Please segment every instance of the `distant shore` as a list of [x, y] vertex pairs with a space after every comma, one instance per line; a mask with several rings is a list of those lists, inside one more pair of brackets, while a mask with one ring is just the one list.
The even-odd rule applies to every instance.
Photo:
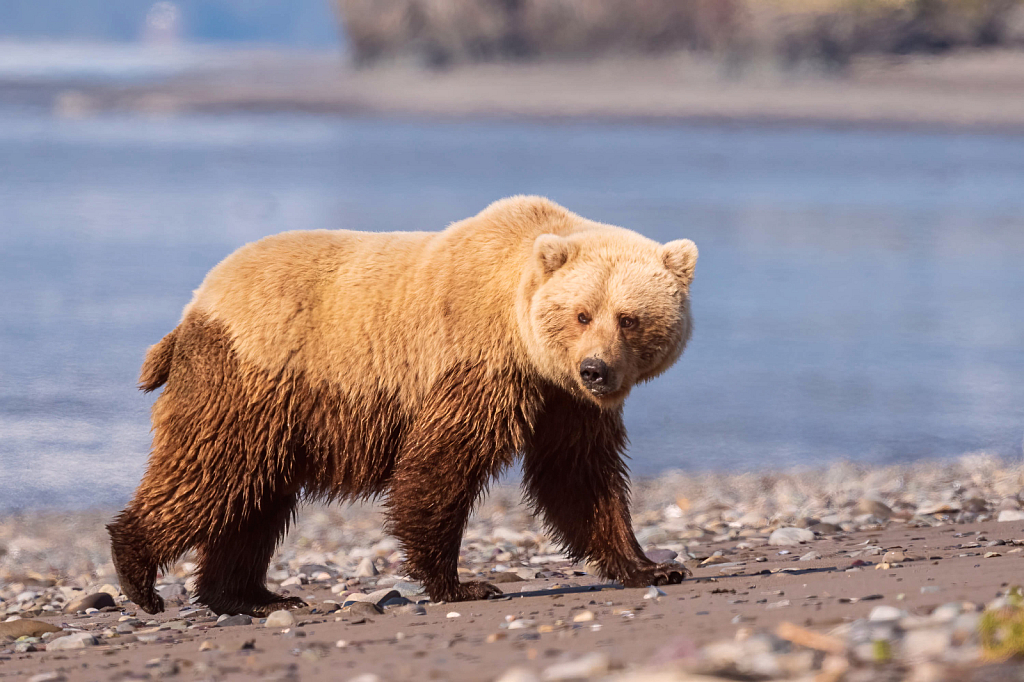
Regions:
[[500, 119], [623, 121], [669, 124], [690, 122], [757, 125], [894, 128], [1024, 132], [1024, 51], [998, 50], [961, 51], [947, 56], [859, 57], [844, 76], [833, 76], [812, 72], [788, 72], [756, 64], [734, 69], [718, 61], [682, 53], [663, 57], [513, 64], [487, 64], [432, 71], [398, 65], [353, 69], [336, 53], [251, 50], [156, 79], [115, 83], [99, 83], [0, 79], [0, 102], [22, 102], [50, 109], [59, 116], [78, 117], [110, 112], [157, 115], [242, 112], [306, 112], [326, 115], [420, 117], [447, 119]]

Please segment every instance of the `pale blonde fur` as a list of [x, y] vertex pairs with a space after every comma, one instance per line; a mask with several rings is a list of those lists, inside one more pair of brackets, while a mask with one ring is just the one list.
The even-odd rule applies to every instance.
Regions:
[[[687, 239], [663, 246], [632, 231], [587, 220], [546, 199], [518, 196], [496, 202], [477, 215], [436, 233], [408, 232], [295, 231], [269, 237], [239, 249], [210, 272], [184, 313], [199, 312], [225, 325], [240, 359], [275, 376], [288, 370], [301, 373], [311, 381], [331, 384], [354, 395], [382, 389], [413, 411], [446, 369], [480, 364], [496, 375], [513, 368], [531, 375], [536, 374], [583, 395], [576, 369], [581, 358], [593, 353], [624, 368], [624, 392], [597, 401], [607, 408], [621, 403], [631, 385], [661, 373], [677, 358], [690, 334], [688, 291], [697, 249]], [[659, 346], [644, 363], [627, 351], [612, 316], [624, 310], [667, 328], [658, 337]], [[594, 325], [583, 331], [572, 329], [575, 310], [554, 320], [549, 306], [586, 305], [594, 314]], [[552, 339], [552, 324], [566, 327]]]

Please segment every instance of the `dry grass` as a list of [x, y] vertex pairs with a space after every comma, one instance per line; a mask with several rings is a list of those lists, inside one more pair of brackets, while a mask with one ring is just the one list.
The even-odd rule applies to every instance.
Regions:
[[964, 46], [1024, 44], [1024, 0], [334, 0], [357, 62], [366, 63], [382, 59], [412, 58], [425, 65], [444, 66], [452, 63], [549, 58], [574, 58], [621, 53], [631, 54], [686, 50], [716, 53], [733, 62], [769, 56], [784, 65], [808, 60], [841, 68], [853, 55], [864, 53], [898, 54], [946, 50]]

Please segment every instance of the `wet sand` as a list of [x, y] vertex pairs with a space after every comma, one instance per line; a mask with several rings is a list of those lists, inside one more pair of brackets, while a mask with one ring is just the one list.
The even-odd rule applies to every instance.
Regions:
[[[689, 476], [673, 474], [637, 484], [635, 528], [649, 554], [678, 552], [694, 574], [681, 585], [625, 590], [594, 577], [588, 566], [565, 562], [509, 486], [499, 486], [473, 519], [466, 535], [459, 571], [465, 579], [495, 579], [506, 599], [434, 605], [403, 580], [400, 551], [379, 529], [379, 510], [372, 506], [307, 509], [271, 566], [272, 587], [307, 600], [290, 627], [266, 627], [260, 623], [219, 627], [215, 616], [179, 597], [193, 568], [188, 556], [158, 581], [168, 592], [168, 611], [151, 618], [119, 594], [105, 610], [88, 613], [59, 612], [71, 598], [103, 591], [118, 593], [105, 552], [101, 513], [67, 516], [51, 513], [9, 517], [0, 524], [1, 609], [9, 615], [54, 624], [64, 631], [38, 640], [0, 641], [0, 678], [90, 680], [181, 676], [186, 679], [348, 679], [371, 673], [383, 680], [601, 679], [608, 678], [684, 680], [695, 673], [752, 679], [982, 679], [1000, 664], [980, 646], [979, 623], [984, 609], [1009, 608], [1006, 595], [1024, 574], [1024, 515], [1021, 511], [1022, 467], [979, 456], [958, 461], [869, 470], [842, 464], [817, 472]], [[348, 611], [341, 605], [381, 588], [402, 590], [423, 612], [402, 599], [369, 616]], [[93, 634], [95, 644], [82, 649], [43, 650], [76, 629]], [[370, 559], [379, 575], [356, 577]], [[788, 533], [797, 544], [776, 544]]]

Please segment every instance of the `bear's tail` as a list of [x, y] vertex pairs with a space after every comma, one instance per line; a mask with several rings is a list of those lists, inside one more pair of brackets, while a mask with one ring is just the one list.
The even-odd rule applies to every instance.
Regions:
[[171, 369], [177, 333], [177, 328], [168, 334], [158, 343], [149, 349], [142, 367], [139, 382], [139, 388], [146, 392], [150, 392], [163, 385], [168, 379]]

